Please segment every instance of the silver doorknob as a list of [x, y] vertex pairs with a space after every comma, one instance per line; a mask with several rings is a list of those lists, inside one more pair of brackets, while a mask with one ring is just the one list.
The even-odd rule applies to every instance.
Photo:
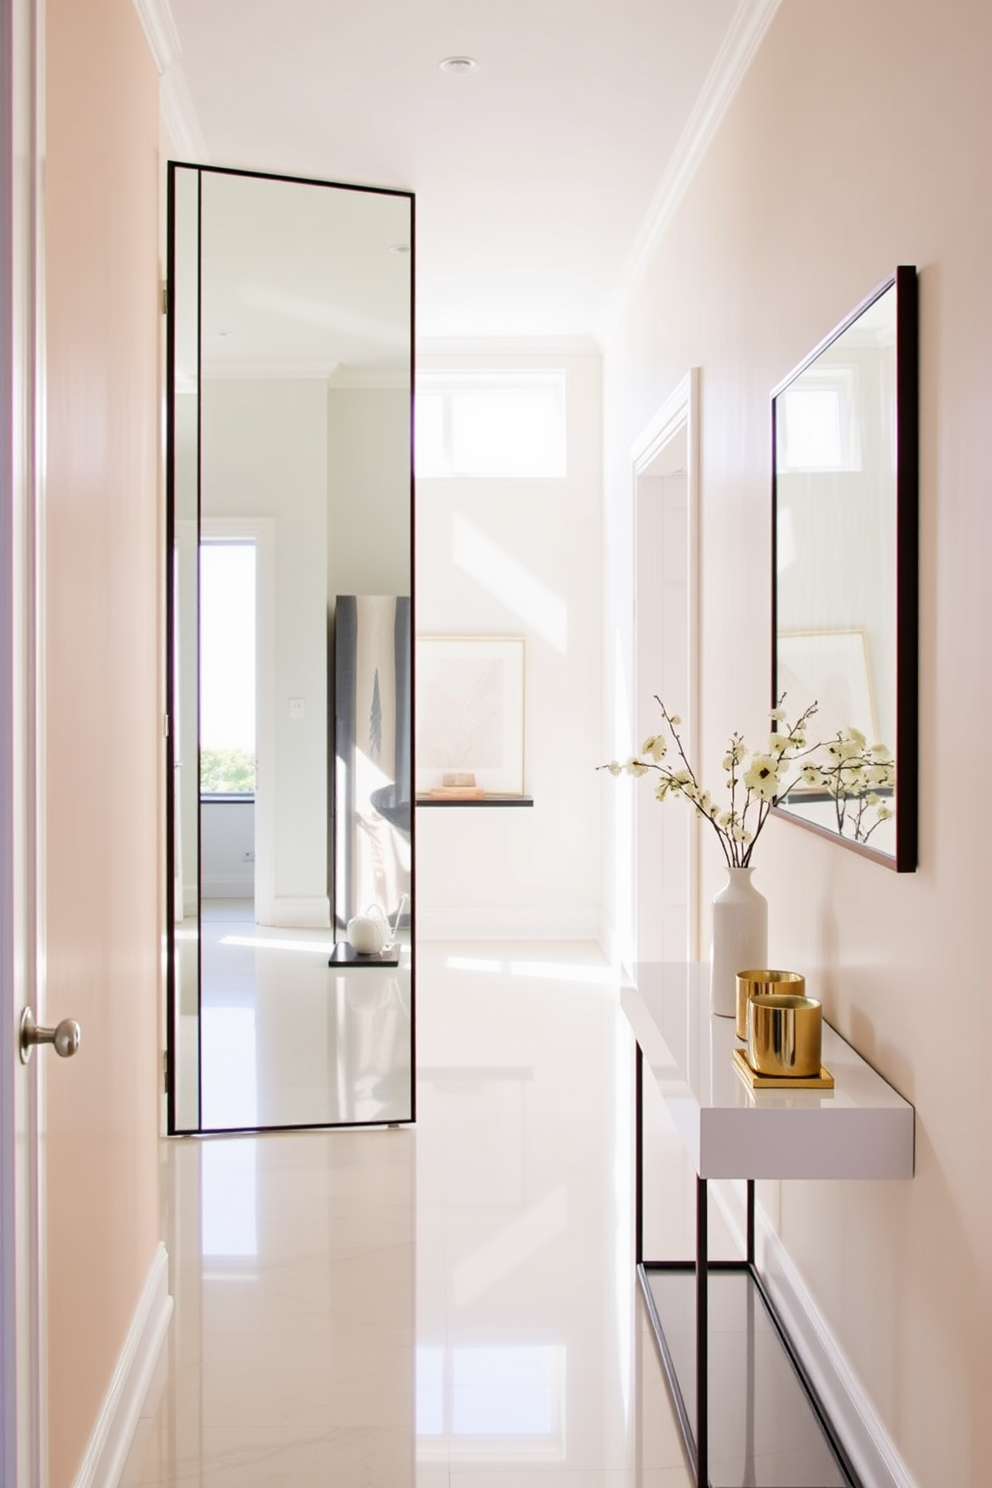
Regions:
[[80, 1023], [72, 1019], [64, 1019], [54, 1028], [39, 1027], [35, 1021], [32, 1009], [28, 1007], [23, 1010], [20, 1022], [20, 1057], [22, 1063], [27, 1064], [36, 1045], [53, 1045], [57, 1055], [62, 1058], [72, 1057], [78, 1050], [81, 1039]]

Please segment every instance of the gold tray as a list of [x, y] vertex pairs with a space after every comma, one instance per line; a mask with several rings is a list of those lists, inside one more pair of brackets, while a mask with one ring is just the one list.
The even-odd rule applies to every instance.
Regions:
[[736, 1047], [732, 1052], [734, 1065], [740, 1075], [752, 1089], [798, 1089], [831, 1090], [835, 1084], [833, 1076], [821, 1065], [819, 1076], [802, 1077], [762, 1075], [752, 1069], [743, 1050]]

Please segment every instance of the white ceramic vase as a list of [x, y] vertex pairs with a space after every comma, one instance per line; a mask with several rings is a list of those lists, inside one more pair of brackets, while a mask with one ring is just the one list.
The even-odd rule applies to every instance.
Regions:
[[751, 882], [752, 868], [730, 867], [728, 871], [728, 882], [714, 897], [712, 905], [711, 1005], [714, 1015], [736, 1018], [736, 974], [741, 970], [766, 968], [767, 964], [767, 901]]

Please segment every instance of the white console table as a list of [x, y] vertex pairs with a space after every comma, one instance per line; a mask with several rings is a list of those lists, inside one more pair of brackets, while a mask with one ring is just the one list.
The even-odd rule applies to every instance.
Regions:
[[[710, 1485], [710, 1471], [727, 1473], [726, 1482], [806, 1488], [858, 1488], [854, 1472], [777, 1317], [756, 1268], [754, 1249], [754, 1179], [908, 1179], [914, 1174], [914, 1109], [829, 1026], [824, 1024], [822, 1062], [835, 1079], [834, 1090], [751, 1089], [733, 1066], [734, 1022], [709, 1013], [709, 964], [641, 963], [621, 993], [621, 1005], [636, 1038], [636, 1258], [639, 1277], [697, 1485]], [[695, 1261], [647, 1261], [643, 1255], [643, 1080], [652, 1079], [669, 1111], [697, 1174]], [[739, 1262], [713, 1262], [708, 1257], [707, 1180], [732, 1177], [747, 1180], [746, 1258]], [[716, 1422], [711, 1408], [712, 1284], [719, 1277], [722, 1315], [717, 1331], [731, 1358], [712, 1362], [727, 1389], [736, 1352], [745, 1375], [744, 1442], [729, 1447], [725, 1435], [731, 1408]], [[776, 1421], [762, 1420], [754, 1379], [763, 1368], [772, 1415], [793, 1435], [781, 1452], [769, 1448]], [[805, 1439], [797, 1424], [792, 1391], [808, 1416]], [[711, 1430], [715, 1423], [724, 1432], [716, 1452], [711, 1451]]]

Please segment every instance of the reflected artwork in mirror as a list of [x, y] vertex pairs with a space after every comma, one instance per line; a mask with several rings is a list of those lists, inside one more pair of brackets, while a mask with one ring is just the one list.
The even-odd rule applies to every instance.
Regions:
[[[168, 878], [170, 941], [168, 984], [168, 1127], [173, 1132], [393, 1123], [414, 1120], [412, 605], [412, 424], [414, 201], [409, 193], [174, 163], [169, 165], [168, 368]], [[389, 955], [349, 955], [347, 920], [371, 912], [390, 924]]]
[[772, 394], [773, 500], [773, 706], [782, 700], [789, 719], [799, 715], [814, 700], [818, 708], [806, 737], [822, 746], [810, 755], [804, 781], [774, 808], [781, 815], [904, 873], [917, 864], [918, 548], [918, 345], [916, 269], [901, 266], [808, 356]]

